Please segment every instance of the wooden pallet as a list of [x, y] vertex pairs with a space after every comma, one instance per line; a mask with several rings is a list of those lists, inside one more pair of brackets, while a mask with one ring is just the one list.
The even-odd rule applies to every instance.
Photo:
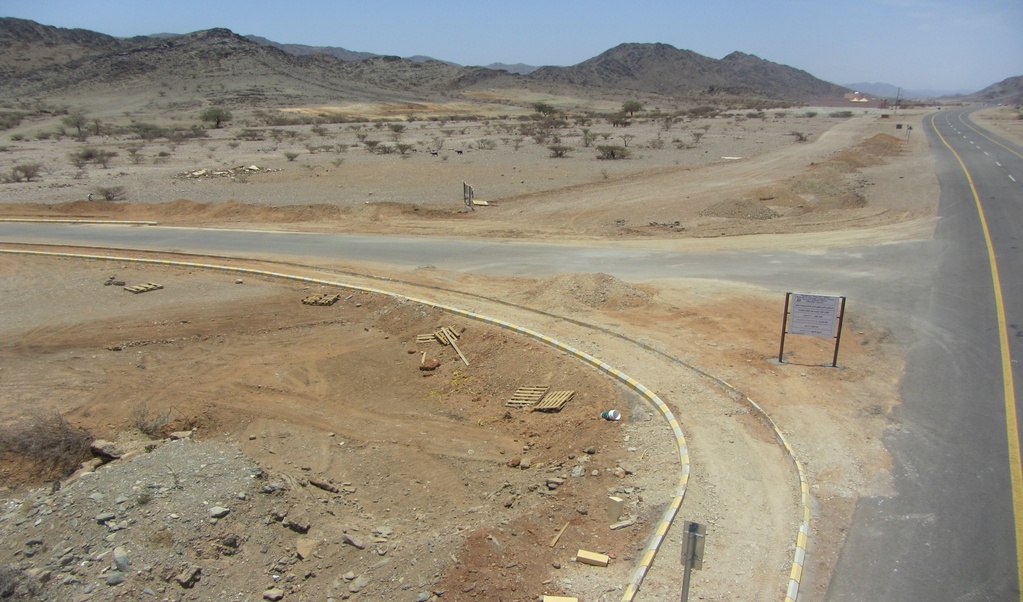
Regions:
[[558, 412], [563, 408], [565, 404], [573, 398], [575, 392], [570, 389], [565, 391], [552, 391], [547, 393], [532, 409], [535, 411]]
[[129, 286], [125, 286], [123, 289], [134, 294], [144, 293], [165, 288], [161, 285], [153, 283], [145, 283], [145, 284]]
[[506, 402], [505, 406], [510, 407], [528, 407], [533, 406], [541, 400], [549, 388], [548, 386], [523, 386], [518, 388], [511, 398]]
[[302, 303], [307, 305], [324, 306], [330, 306], [337, 302], [340, 298], [340, 294], [322, 293], [320, 294], [312, 295], [302, 299]]
[[430, 334], [421, 334], [416, 336], [416, 342], [420, 343], [437, 342], [443, 345], [449, 345], [452, 341], [456, 341], [461, 337], [453, 328], [447, 327], [442, 327], [441, 329]]

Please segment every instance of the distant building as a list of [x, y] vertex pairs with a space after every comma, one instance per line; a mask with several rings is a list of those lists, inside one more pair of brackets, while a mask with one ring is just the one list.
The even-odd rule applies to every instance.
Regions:
[[889, 107], [889, 103], [888, 99], [869, 95], [854, 91], [844, 94], [842, 98], [836, 97], [823, 97], [814, 99], [812, 103], [814, 106], [854, 108], [858, 107], [867, 108], [875, 108], [884, 109]]

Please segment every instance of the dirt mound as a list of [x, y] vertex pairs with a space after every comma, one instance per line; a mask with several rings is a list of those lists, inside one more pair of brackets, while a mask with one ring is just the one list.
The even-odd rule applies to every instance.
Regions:
[[552, 308], [561, 308], [577, 304], [594, 309], [615, 310], [639, 307], [649, 303], [648, 293], [613, 276], [602, 273], [590, 274], [573, 273], [553, 276], [540, 280], [537, 285], [526, 292], [529, 305]]
[[716, 203], [701, 211], [700, 215], [706, 217], [715, 217], [754, 220], [764, 220], [771, 219], [781, 216], [777, 212], [751, 199], [731, 199]]
[[899, 138], [886, 134], [877, 134], [857, 145], [857, 147], [874, 155], [886, 157], [891, 156], [898, 156], [903, 154], [905, 143]]

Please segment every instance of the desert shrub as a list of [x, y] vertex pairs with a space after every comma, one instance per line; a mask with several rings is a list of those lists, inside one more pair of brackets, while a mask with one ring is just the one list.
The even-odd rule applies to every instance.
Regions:
[[0, 114], [0, 130], [4, 130], [11, 129], [18, 126], [26, 115], [24, 113], [14, 112], [4, 112]]
[[131, 418], [131, 424], [142, 433], [150, 437], [161, 437], [165, 434], [164, 430], [170, 421], [170, 411], [160, 412], [151, 412], [148, 406], [144, 402], [138, 404], [132, 409]]
[[82, 168], [89, 163], [95, 163], [107, 168], [112, 158], [118, 156], [116, 152], [94, 147], [85, 147], [69, 155], [70, 160], [73, 165], [78, 168]]
[[806, 142], [808, 138], [803, 132], [795, 131], [791, 131], [790, 135], [794, 136], [797, 142]]
[[372, 140], [366, 139], [362, 142], [370, 152], [375, 152], [376, 148], [380, 143], [380, 140]]
[[553, 145], [548, 147], [548, 149], [551, 153], [551, 158], [565, 158], [571, 149], [571, 147], [563, 145]]
[[39, 412], [18, 423], [0, 428], [0, 454], [12, 453], [27, 458], [35, 463], [49, 476], [61, 478], [68, 476], [76, 470], [82, 462], [90, 458], [90, 446], [93, 440], [92, 435], [86, 431], [70, 425], [57, 411], [48, 414]]
[[284, 155], [287, 159], [290, 162], [294, 161], [299, 155], [298, 153], [292, 151], [288, 151], [284, 153]]
[[393, 145], [385, 144], [378, 144], [375, 149], [377, 153], [384, 154], [393, 154], [396, 150]]
[[17, 134], [12, 134], [10, 138], [11, 138], [12, 141], [23, 141], [25, 137], [24, 134], [20, 133], [15, 133]]
[[252, 128], [243, 129], [238, 135], [239, 139], [252, 141], [260, 141], [265, 140], [265, 130]]
[[414, 148], [414, 144], [404, 143], [396, 143], [395, 148], [401, 155], [405, 155]]
[[803, 113], [803, 117], [808, 118], [813, 118], [817, 116], [819, 112], [813, 111], [807, 111]]
[[626, 159], [631, 155], [631, 151], [624, 146], [612, 145], [597, 145], [598, 159], [605, 160], [611, 160]]
[[688, 110], [687, 113], [691, 118], [711, 117], [720, 112], [718, 108], [711, 106], [698, 106]]
[[853, 116], [853, 112], [848, 110], [843, 111], [836, 111], [829, 114], [829, 117], [836, 118], [850, 118]]
[[497, 147], [497, 143], [493, 139], [485, 138], [477, 141], [477, 146], [479, 150], [492, 150]]
[[15, 182], [19, 182], [23, 179], [29, 182], [38, 177], [43, 170], [43, 165], [40, 163], [27, 163], [23, 164], [17, 165], [11, 169], [10, 179]]
[[36, 139], [41, 141], [48, 140], [53, 136], [53, 133], [48, 131], [43, 130], [36, 133]]
[[123, 200], [126, 196], [126, 189], [122, 186], [110, 186], [106, 187], [98, 187], [94, 189], [94, 194], [98, 195], [102, 200], [109, 201], [116, 201]]

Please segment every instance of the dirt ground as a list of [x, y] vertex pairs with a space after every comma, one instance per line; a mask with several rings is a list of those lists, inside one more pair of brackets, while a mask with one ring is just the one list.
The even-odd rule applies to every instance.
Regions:
[[[340, 289], [341, 302], [324, 308], [299, 303], [322, 287], [210, 271], [125, 263], [4, 255], [0, 259], [5, 308], [0, 321], [0, 401], [8, 425], [44, 410], [57, 410], [72, 424], [128, 449], [151, 439], [141, 432], [194, 430], [192, 437], [103, 467], [60, 488], [28, 489], [47, 476], [12, 453], [1, 457], [6, 499], [0, 529], [13, 544], [0, 563], [47, 572], [44, 592], [53, 599], [135, 599], [146, 593], [173, 600], [259, 599], [275, 588], [287, 599], [534, 600], [543, 594], [573, 595], [584, 601], [618, 600], [678, 481], [678, 454], [670, 431], [655, 410], [609, 378], [558, 351], [510, 332], [404, 301]], [[875, 112], [844, 119], [798, 117], [793, 111], [782, 117], [713, 124], [693, 150], [643, 149], [631, 160], [551, 159], [538, 147], [479, 149], [451, 135], [464, 154], [379, 157], [348, 149], [336, 167], [321, 152], [303, 156], [300, 167], [284, 159], [262, 162], [241, 142], [219, 166], [254, 164], [268, 171], [199, 176], [199, 144], [162, 163], [89, 170], [87, 180], [56, 166], [41, 182], [5, 184], [4, 217], [101, 217], [154, 220], [163, 224], [594, 241], [672, 249], [822, 248], [930, 237], [938, 196], [920, 113], [898, 117], [917, 132], [912, 138]], [[595, 272], [532, 280], [354, 265], [268, 266], [274, 271], [309, 275], [436, 300], [548, 333], [617, 367], [656, 392], [679, 419], [691, 454], [692, 474], [680, 518], [709, 525], [705, 568], [694, 575], [691, 595], [702, 600], [780, 600], [784, 595], [800, 514], [797, 475], [771, 431], [735, 394], [687, 367], [694, 366], [734, 385], [762, 405], [789, 438], [808, 472], [813, 498], [810, 549], [800, 599], [821, 599], [858, 497], [887, 491], [889, 460], [880, 440], [897, 397], [903, 351], [885, 324], [865, 314], [846, 324], [841, 370], [828, 369], [830, 341], [794, 340], [785, 366], [775, 363], [780, 300], [759, 289], [711, 281], [626, 282]], [[680, 527], [673, 527], [637, 599], [675, 599], [680, 588]], [[576, 392], [560, 413], [545, 413], [504, 407], [515, 389], [526, 384]], [[203, 471], [213, 453], [258, 477], [228, 486]], [[129, 204], [81, 200], [99, 180], [126, 183]], [[416, 339], [445, 325], [457, 331], [466, 366], [451, 347]], [[634, 525], [611, 531], [605, 499], [620, 496]], [[495, 205], [464, 211], [459, 194], [463, 178]], [[165, 288], [136, 296], [104, 283], [111, 275], [128, 283], [159, 282]], [[65, 142], [24, 142], [25, 156], [61, 156]], [[579, 548], [610, 554], [611, 565], [599, 568], [571, 561]], [[113, 530], [88, 518], [111, 508], [127, 527]], [[129, 468], [156, 453], [165, 453], [148, 474]], [[110, 564], [118, 547], [132, 558], [130, 572]], [[660, 127], [655, 122], [633, 132], [647, 146]], [[794, 142], [795, 125], [813, 122], [808, 142]], [[185, 587], [177, 577], [200, 565], [202, 578]], [[228, 517], [214, 520], [204, 511], [213, 504], [231, 508]], [[602, 421], [599, 413], [615, 407], [625, 415], [621, 422]], [[153, 494], [141, 503], [138, 490], [150, 483]], [[111, 572], [126, 572], [125, 581], [109, 585]], [[387, 284], [358, 274], [389, 276]]]

